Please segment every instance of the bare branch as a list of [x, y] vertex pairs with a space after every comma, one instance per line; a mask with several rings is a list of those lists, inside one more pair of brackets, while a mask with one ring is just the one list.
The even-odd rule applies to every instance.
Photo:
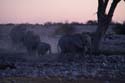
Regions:
[[115, 10], [115, 9], [117, 5], [121, 0], [113, 0], [113, 1], [109, 10], [108, 15], [109, 21], [111, 21], [111, 19]]

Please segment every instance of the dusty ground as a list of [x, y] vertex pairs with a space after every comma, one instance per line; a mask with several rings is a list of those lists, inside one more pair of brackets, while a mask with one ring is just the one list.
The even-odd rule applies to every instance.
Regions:
[[23, 77], [10, 77], [8, 78], [4, 78], [0, 79], [0, 83], [125, 83], [125, 81], [124, 80], [120, 80], [108, 81], [98, 80], [86, 79], [82, 79], [82, 78], [77, 80], [65, 79], [64, 78], [52, 77], [48, 79], [49, 78], [37, 78]]
[[[50, 55], [37, 57], [38, 56], [27, 56], [26, 51], [24, 47], [18, 47], [17, 45], [16, 49], [12, 44], [8, 36], [9, 31], [7, 32], [8, 29], [10, 29], [10, 26], [3, 31], [3, 33], [5, 36], [6, 37], [2, 40], [0, 40], [0, 48], [1, 48], [0, 52], [4, 53], [2, 54], [0, 54], [0, 56], [6, 56], [7, 61], [17, 62], [17, 66], [20, 68], [17, 67], [17, 70], [15, 69], [14, 71], [10, 69], [9, 71], [7, 70], [4, 71], [0, 70], [0, 74], [4, 74], [8, 73], [16, 75], [15, 71], [19, 71], [21, 70], [21, 72], [23, 71], [22, 69], [24, 69], [25, 70], [24, 75], [25, 73], [28, 75], [39, 75], [39, 73], [34, 74], [32, 72], [41, 70], [41, 76], [44, 73], [48, 74], [47, 75], [51, 73], [56, 72], [56, 74], [60, 73], [53, 68], [58, 66], [50, 67], [43, 66], [46, 68], [44, 69], [40, 68], [42, 69], [35, 68], [33, 67], [39, 66], [39, 64], [31, 66], [26, 63], [23, 64], [24, 61], [29, 62], [39, 63], [39, 61], [41, 66], [41, 62], [45, 62], [52, 61], [52, 62], [56, 60], [58, 56], [56, 53], [57, 53], [57, 47], [58, 39], [61, 37], [57, 35], [52, 34], [54, 33], [54, 31], [53, 27], [49, 28], [42, 28], [42, 29], [39, 27], [29, 29], [32, 30], [37, 34], [40, 35], [41, 41], [46, 42], [50, 44], [52, 48], [52, 53], [54, 54]], [[25, 77], [19, 76], [21, 77], [13, 76], [15, 77], [9, 76], [11, 77], [0, 78], [0, 83], [125, 83], [125, 80], [117, 80], [107, 81], [105, 78], [105, 81], [99, 79], [97, 80], [86, 79], [80, 78], [76, 80], [67, 79], [60, 77], [51, 77], [47, 78], [39, 77], [32, 77], [34, 78], [29, 77]], [[100, 70], [97, 71], [101, 71], [102, 74], [110, 73], [110, 66], [113, 67], [113, 73], [111, 76], [118, 74], [118, 78], [120, 76], [125, 77], [125, 73], [124, 70], [125, 66], [124, 65], [125, 61], [124, 57], [118, 57], [114, 58], [109, 56], [109, 62], [108, 59], [105, 61], [105, 57], [100, 61], [99, 59], [95, 60], [95, 64], [92, 60], [88, 59], [88, 60], [90, 64], [88, 64], [88, 68], [91, 67], [93, 67], [89, 69], [95, 69], [95, 71], [98, 69], [108, 68], [107, 71], [104, 72]], [[117, 52], [115, 51], [124, 52], [125, 48], [125, 36], [119, 35], [117, 37], [117, 35], [113, 37], [115, 39], [108, 39], [105, 41], [103, 43], [101, 47], [102, 48], [106, 50], [106, 52], [109, 51], [115, 55], [119, 52]], [[73, 74], [79, 73], [80, 72], [76, 69], [78, 68], [77, 64], [73, 65], [67, 67], [72, 67], [68, 69], [66, 66], [66, 69], [62, 67], [59, 69], [65, 69], [62, 73], [67, 75], [67, 72], [74, 71]], [[89, 31], [88, 27], [85, 29], [79, 28], [79, 26], [77, 32], [82, 31]], [[112, 60], [116, 61], [114, 66], [112, 62], [111, 60]], [[88, 69], [85, 69], [88, 76], [89, 72]], [[46, 73], [52, 69], [54, 71], [52, 72]], [[90, 30], [94, 27], [90, 26]], [[17, 75], [21, 73], [20, 72], [17, 72]], [[48, 70], [46, 71], [42, 71], [43, 70]], [[23, 51], [24, 53], [23, 55], [22, 53]], [[17, 53], [20, 52], [22, 52], [21, 53]], [[107, 63], [110, 62], [111, 61], [111, 63]], [[83, 74], [85, 72], [84, 70]], [[121, 72], [122, 70], [124, 72]], [[19, 63], [22, 62], [21, 64]], [[100, 67], [101, 66], [102, 66], [102, 68]], [[119, 74], [120, 71], [121, 73]], [[98, 56], [97, 58], [99, 58]], [[22, 73], [20, 74], [22, 75]]]

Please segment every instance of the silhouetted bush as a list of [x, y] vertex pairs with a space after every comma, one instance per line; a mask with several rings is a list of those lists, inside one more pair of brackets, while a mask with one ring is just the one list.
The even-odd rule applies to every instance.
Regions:
[[87, 24], [93, 25], [97, 24], [97, 21], [96, 20], [90, 20], [85, 23]]
[[68, 24], [67, 23], [65, 24], [60, 25], [60, 27], [56, 29], [55, 34], [69, 34], [74, 32], [75, 30], [76, 29], [72, 26], [74, 25]]
[[117, 34], [125, 34], [125, 24], [117, 24], [113, 29], [113, 31]]

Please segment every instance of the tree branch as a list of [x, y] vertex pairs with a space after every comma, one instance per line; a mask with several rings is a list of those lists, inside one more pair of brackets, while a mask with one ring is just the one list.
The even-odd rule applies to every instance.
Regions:
[[113, 1], [110, 8], [107, 16], [109, 19], [110, 22], [111, 20], [111, 19], [115, 10], [115, 9], [117, 5], [121, 0], [113, 0]]

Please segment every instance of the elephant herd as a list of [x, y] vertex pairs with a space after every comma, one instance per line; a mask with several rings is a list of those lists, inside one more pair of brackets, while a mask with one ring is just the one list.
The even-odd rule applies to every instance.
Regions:
[[[88, 34], [84, 33], [81, 33], [81, 34], [65, 35], [64, 35], [58, 40], [57, 49], [59, 54], [62, 55], [67, 55], [72, 54], [72, 55], [76, 54], [82, 56], [84, 56], [86, 53], [91, 54], [91, 38]], [[48, 53], [48, 51], [50, 55], [51, 53], [51, 45], [47, 43], [43, 42], [40, 42], [33, 45], [33, 44], [32, 42], [32, 46], [31, 48], [30, 45], [28, 44], [27, 43], [30, 43], [28, 42], [27, 41], [26, 44], [27, 45], [29, 45], [30, 46], [28, 46], [26, 46], [28, 51], [30, 53], [34, 52], [33, 51], [37, 52], [38, 55], [44, 55]], [[36, 41], [37, 37], [36, 39], [33, 40]]]
[[49, 51], [51, 54], [51, 47], [48, 43], [42, 42], [40, 40], [40, 36], [36, 34], [32, 31], [31, 30], [27, 30], [24, 26], [17, 26], [19, 27], [15, 27], [11, 30], [10, 35], [9, 35], [12, 41], [12, 45], [20, 45], [20, 44], [24, 46], [27, 51], [28, 55], [36, 55], [36, 54], [40, 55], [44, 55]]
[[[29, 30], [28, 30], [22, 25], [23, 26], [18, 26], [13, 28], [10, 33], [10, 37], [12, 40], [12, 42], [16, 44], [16, 43], [18, 44], [19, 43], [23, 44], [23, 45], [26, 49], [29, 55], [36, 55], [36, 54], [40, 55], [44, 55], [48, 53], [48, 51], [51, 55], [51, 45], [45, 42], [41, 42], [40, 40], [40, 36], [34, 33], [33, 31]], [[69, 34], [61, 35], [63, 36], [59, 38], [57, 46], [58, 53], [61, 55], [70, 55], [68, 54], [77, 55], [85, 55], [86, 53], [91, 54], [91, 46], [92, 36], [91, 34], [86, 32], [82, 32], [82, 33]]]

